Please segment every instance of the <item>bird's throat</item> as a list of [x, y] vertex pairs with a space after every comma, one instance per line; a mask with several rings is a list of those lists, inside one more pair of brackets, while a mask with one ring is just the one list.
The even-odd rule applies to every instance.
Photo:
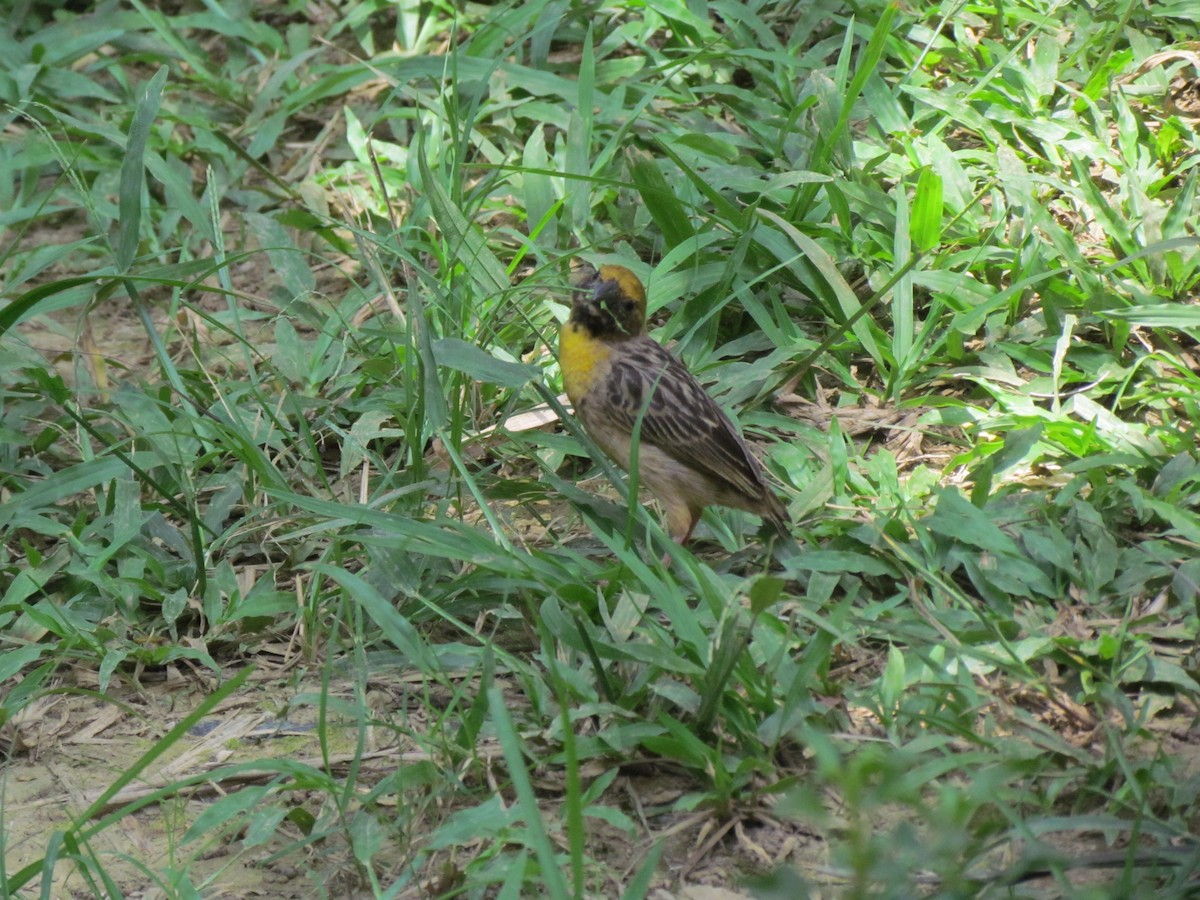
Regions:
[[610, 366], [611, 347], [606, 341], [596, 338], [587, 327], [571, 319], [560, 328], [559, 357], [565, 390], [572, 403], [577, 406], [596, 381], [604, 377]]

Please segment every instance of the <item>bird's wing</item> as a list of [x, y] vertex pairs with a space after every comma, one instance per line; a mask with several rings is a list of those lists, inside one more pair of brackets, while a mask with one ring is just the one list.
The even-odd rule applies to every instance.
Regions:
[[603, 401], [610, 420], [632, 433], [641, 415], [640, 440], [651, 444], [683, 464], [752, 498], [761, 498], [772, 493], [766, 488], [762, 470], [727, 416], [680, 361], [650, 337], [640, 337], [624, 342], [619, 354], [614, 354], [612, 367], [606, 379]]

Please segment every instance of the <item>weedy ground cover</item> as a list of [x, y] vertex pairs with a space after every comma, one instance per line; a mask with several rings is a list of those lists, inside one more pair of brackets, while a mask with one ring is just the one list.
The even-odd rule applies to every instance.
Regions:
[[[0, 32], [0, 697], [4, 896], [464, 896], [664, 896], [711, 884], [758, 896], [1186, 896], [1197, 880], [1197, 394], [1199, 18], [1193, 2], [854, 4], [819, 2], [131, 3], [17, 3]], [[697, 545], [657, 563], [663, 535], [562, 409], [554, 349], [572, 255], [630, 266], [647, 284], [653, 334], [685, 359], [761, 451], [794, 520], [792, 539], [763, 548], [749, 515], [708, 512]]]

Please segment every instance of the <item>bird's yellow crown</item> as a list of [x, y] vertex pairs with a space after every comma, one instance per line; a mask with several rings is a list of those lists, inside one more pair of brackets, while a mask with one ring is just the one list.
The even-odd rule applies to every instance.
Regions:
[[589, 266], [576, 277], [576, 292], [572, 307], [571, 321], [584, 327], [593, 337], [611, 339], [636, 336], [646, 333], [646, 295], [642, 284], [633, 272], [623, 266], [605, 265], [593, 272]]

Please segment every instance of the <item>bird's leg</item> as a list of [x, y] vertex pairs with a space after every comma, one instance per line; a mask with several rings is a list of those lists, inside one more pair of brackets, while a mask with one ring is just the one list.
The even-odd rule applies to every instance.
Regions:
[[[688, 514], [687, 528], [680, 533], [671, 534], [672, 539], [681, 546], [685, 546], [691, 536], [701, 517], [702, 510], [694, 511], [689, 509]], [[669, 552], [663, 555], [662, 563], [665, 568], [670, 568], [671, 556]]]
[[682, 546], [686, 544], [690, 539], [695, 529], [701, 518], [702, 510], [689, 510], [690, 519], [685, 533], [676, 541]]

